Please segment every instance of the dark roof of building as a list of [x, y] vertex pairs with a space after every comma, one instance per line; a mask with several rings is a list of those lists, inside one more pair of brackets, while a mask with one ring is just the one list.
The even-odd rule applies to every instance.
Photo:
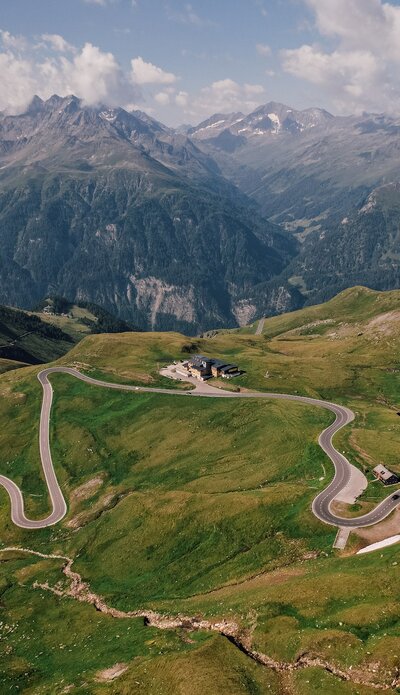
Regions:
[[221, 366], [221, 371], [224, 372], [229, 371], [233, 369], [234, 369], [238, 370], [238, 366], [234, 364], [229, 364], [222, 367]]
[[194, 357], [193, 358], [189, 360], [189, 365], [193, 367], [201, 367], [205, 364], [204, 363], [209, 365], [213, 362], [210, 358], [200, 355], [194, 355]]
[[383, 480], [387, 480], [393, 477], [398, 478], [397, 474], [394, 473], [381, 464], [379, 464], [373, 469], [376, 474], [380, 476]]
[[221, 359], [207, 357], [203, 355], [195, 355], [189, 359], [189, 365], [195, 368], [199, 368], [203, 366], [203, 362], [222, 371], [234, 368], [238, 369], [237, 365], [230, 364], [226, 361], [220, 360]]

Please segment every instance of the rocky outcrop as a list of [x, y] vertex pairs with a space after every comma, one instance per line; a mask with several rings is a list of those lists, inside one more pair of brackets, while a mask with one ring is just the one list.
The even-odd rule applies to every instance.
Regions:
[[110, 606], [99, 595], [92, 591], [89, 584], [83, 580], [79, 574], [72, 569], [73, 559], [62, 555], [41, 553], [27, 548], [10, 547], [0, 550], [0, 552], [19, 552], [31, 554], [42, 558], [63, 560], [63, 572], [69, 583], [66, 587], [60, 583], [53, 587], [47, 582], [43, 583], [35, 582], [33, 588], [49, 591], [60, 598], [71, 598], [94, 606], [96, 610], [117, 619], [143, 618], [145, 624], [160, 629], [181, 629], [191, 631], [197, 630], [217, 632], [226, 638], [250, 658], [260, 664], [278, 673], [289, 672], [305, 668], [321, 668], [341, 680], [364, 686], [381, 691], [389, 691], [400, 687], [400, 676], [397, 670], [388, 678], [388, 674], [379, 673], [379, 664], [374, 664], [369, 667], [343, 668], [325, 660], [309, 651], [299, 654], [294, 662], [279, 661], [252, 648], [252, 631], [244, 629], [236, 622], [231, 620], [208, 620], [198, 616], [189, 616], [181, 614], [170, 616], [148, 609], [143, 610], [123, 611]]

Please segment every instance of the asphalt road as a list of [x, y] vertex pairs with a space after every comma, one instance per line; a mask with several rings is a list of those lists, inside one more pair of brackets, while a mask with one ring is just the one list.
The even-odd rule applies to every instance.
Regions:
[[248, 398], [287, 400], [324, 408], [335, 414], [335, 421], [319, 435], [319, 444], [334, 464], [335, 474], [333, 480], [313, 501], [312, 511], [321, 521], [335, 526], [355, 528], [372, 525], [384, 519], [400, 504], [400, 499], [394, 501], [392, 493], [370, 513], [354, 518], [344, 518], [334, 515], [330, 510], [331, 503], [350, 480], [353, 465], [333, 446], [332, 439], [335, 434], [354, 419], [354, 413], [348, 408], [326, 401], [288, 394], [250, 392], [240, 393], [218, 390], [206, 384], [199, 383], [193, 391], [182, 391], [159, 388], [141, 387], [105, 382], [85, 375], [72, 368], [64, 367], [53, 367], [41, 371], [38, 375], [43, 391], [43, 397], [39, 430], [39, 444], [41, 461], [52, 504], [52, 513], [42, 520], [31, 520], [26, 518], [22, 493], [16, 484], [5, 476], [0, 476], [0, 483], [8, 492], [11, 502], [11, 517], [14, 524], [22, 528], [31, 529], [43, 528], [58, 523], [67, 513], [67, 506], [58, 482], [53, 466], [49, 438], [50, 419], [53, 391], [48, 376], [54, 373], [65, 373], [94, 386], [112, 389], [137, 392], [149, 392], [172, 395], [181, 397]]
[[50, 447], [49, 436], [50, 416], [53, 394], [53, 389], [47, 377], [46, 371], [42, 371], [37, 375], [43, 389], [43, 394], [39, 432], [39, 446], [42, 465], [52, 505], [52, 513], [43, 520], [31, 520], [26, 517], [24, 510], [24, 503], [21, 491], [17, 485], [7, 477], [0, 475], [0, 483], [8, 492], [11, 502], [11, 518], [14, 524], [22, 528], [33, 529], [43, 528], [57, 523], [64, 517], [67, 511], [67, 506], [58, 482], [53, 465]]

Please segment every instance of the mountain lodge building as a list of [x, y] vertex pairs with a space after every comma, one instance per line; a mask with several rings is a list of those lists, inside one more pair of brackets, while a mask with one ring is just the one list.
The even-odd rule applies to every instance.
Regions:
[[378, 479], [386, 485], [390, 485], [395, 484], [400, 482], [400, 478], [394, 473], [381, 464], [379, 464], [373, 469], [373, 473], [377, 479]]
[[228, 379], [241, 375], [237, 365], [218, 359], [206, 357], [202, 355], [195, 355], [194, 357], [184, 362], [182, 366], [187, 369], [189, 375], [204, 381], [212, 377], [220, 377]]

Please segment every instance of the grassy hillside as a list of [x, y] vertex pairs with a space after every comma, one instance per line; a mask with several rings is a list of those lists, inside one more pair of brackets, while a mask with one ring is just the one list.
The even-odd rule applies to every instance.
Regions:
[[[305, 329], [310, 323], [326, 321], [327, 325], [320, 324], [318, 328], [314, 333], [321, 333], [328, 332], [331, 327], [343, 323], [354, 325], [391, 310], [400, 310], [400, 289], [386, 292], [379, 292], [360, 286], [345, 290], [329, 301], [325, 303], [308, 307], [298, 311], [284, 314], [268, 319], [264, 326], [263, 334], [270, 338], [300, 327]], [[251, 327], [241, 330], [245, 332], [251, 331]]]
[[[51, 435], [55, 466], [69, 505], [67, 518], [56, 527], [32, 533], [16, 529], [9, 520], [9, 502], [0, 489], [1, 548], [14, 545], [75, 558], [74, 568], [109, 605], [123, 611], [148, 608], [168, 615], [201, 616], [208, 620], [227, 619], [239, 624], [245, 644], [284, 666], [274, 670], [255, 662], [225, 638], [211, 632], [145, 627], [142, 619], [117, 619], [96, 610], [92, 606], [33, 587], [34, 582], [67, 587], [60, 560], [47, 560], [11, 552], [2, 557], [3, 655], [6, 664], [0, 686], [7, 693], [17, 686], [27, 693], [52, 693], [68, 687], [75, 693], [224, 694], [290, 694], [367, 695], [377, 691], [372, 684], [391, 687], [399, 664], [399, 633], [398, 546], [358, 558], [353, 552], [377, 537], [394, 534], [400, 513], [374, 529], [352, 536], [344, 554], [331, 549], [336, 530], [317, 521], [310, 511], [311, 500], [332, 476], [331, 465], [316, 444], [319, 432], [332, 420], [329, 413], [293, 403], [211, 400], [99, 390], [60, 374], [52, 378], [55, 396]], [[358, 288], [323, 306], [265, 322], [264, 335], [230, 331], [208, 339], [190, 340], [178, 334], [131, 334], [88, 336], [58, 362], [79, 365], [87, 372], [133, 383], [162, 384], [157, 371], [162, 364], [195, 351], [236, 360], [247, 371], [235, 384], [241, 388], [319, 395], [348, 405], [356, 411], [356, 421], [337, 440], [353, 462], [368, 470], [379, 460], [399, 471], [400, 421], [399, 293], [377, 294]], [[48, 499], [38, 464], [36, 435], [41, 399], [35, 366], [0, 376], [0, 450], [7, 452], [0, 469], [22, 486], [29, 514], [40, 516], [48, 510]], [[383, 490], [375, 484], [368, 489], [361, 506], [370, 506]], [[114, 681], [106, 670], [120, 664]], [[30, 638], [41, 633], [40, 643]]]
[[62, 298], [55, 297], [47, 299], [43, 302], [36, 312], [21, 311], [13, 308], [0, 306], [0, 373], [28, 364], [46, 363], [58, 358], [70, 350], [74, 343], [78, 342], [84, 337], [91, 334], [130, 331], [135, 329], [123, 321], [114, 317], [106, 311], [94, 304], [86, 303], [76, 305]]
[[49, 322], [45, 322], [37, 316], [12, 308], [0, 306], [0, 371], [14, 368], [25, 363], [36, 364], [57, 359], [71, 348], [74, 342], [71, 336], [59, 327]]
[[78, 342], [83, 337], [88, 334], [109, 333], [119, 333], [139, 330], [136, 326], [116, 317], [101, 307], [91, 302], [80, 302], [76, 304], [62, 297], [53, 296], [46, 299], [38, 305], [38, 311], [33, 312], [43, 320], [51, 324], [59, 327], [73, 338], [74, 342]]

